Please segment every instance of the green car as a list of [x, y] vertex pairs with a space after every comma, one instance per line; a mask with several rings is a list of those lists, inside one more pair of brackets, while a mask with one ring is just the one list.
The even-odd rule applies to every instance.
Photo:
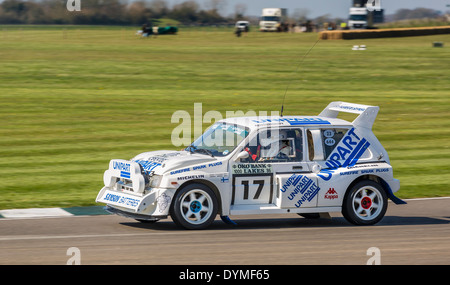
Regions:
[[158, 33], [159, 35], [168, 34], [176, 34], [178, 32], [178, 28], [173, 26], [167, 26], [165, 27], [158, 27]]

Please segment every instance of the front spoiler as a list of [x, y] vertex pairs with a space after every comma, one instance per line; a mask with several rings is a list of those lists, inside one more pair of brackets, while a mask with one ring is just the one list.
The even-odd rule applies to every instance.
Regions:
[[176, 189], [151, 188], [149, 193], [142, 196], [112, 190], [107, 187], [103, 187], [98, 194], [96, 200], [97, 203], [103, 203], [112, 208], [131, 214], [141, 215], [145, 217], [151, 216], [160, 217], [165, 217], [169, 215], [169, 211], [172, 198]]
[[124, 211], [107, 205], [104, 208], [107, 212], [128, 218], [136, 219], [137, 220], [154, 221], [158, 221], [158, 220], [167, 218], [167, 215], [156, 216], [141, 214]]

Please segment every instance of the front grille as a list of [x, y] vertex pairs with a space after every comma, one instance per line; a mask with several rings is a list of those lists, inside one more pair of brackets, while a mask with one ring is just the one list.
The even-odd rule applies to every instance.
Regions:
[[127, 179], [121, 178], [116, 184], [116, 190], [119, 191], [123, 191], [134, 192], [133, 188], [132, 181]]

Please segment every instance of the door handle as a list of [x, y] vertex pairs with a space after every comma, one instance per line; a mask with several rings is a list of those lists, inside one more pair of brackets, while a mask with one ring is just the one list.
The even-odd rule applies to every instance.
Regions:
[[304, 168], [301, 166], [293, 166], [292, 169], [295, 170], [299, 170], [300, 168], [300, 170]]

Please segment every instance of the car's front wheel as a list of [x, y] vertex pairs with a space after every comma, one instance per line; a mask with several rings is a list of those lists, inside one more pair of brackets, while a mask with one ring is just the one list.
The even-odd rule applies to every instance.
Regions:
[[376, 182], [369, 180], [365, 180], [357, 183], [347, 192], [343, 202], [342, 213], [345, 218], [350, 222], [357, 225], [371, 225], [379, 222], [385, 215], [387, 208], [387, 197], [383, 188]]
[[206, 185], [195, 183], [196, 184], [191, 184], [179, 190], [175, 195], [174, 200], [171, 206], [171, 217], [176, 224], [187, 229], [203, 229], [208, 227], [214, 220], [218, 212], [218, 202], [215, 193], [208, 187]]

